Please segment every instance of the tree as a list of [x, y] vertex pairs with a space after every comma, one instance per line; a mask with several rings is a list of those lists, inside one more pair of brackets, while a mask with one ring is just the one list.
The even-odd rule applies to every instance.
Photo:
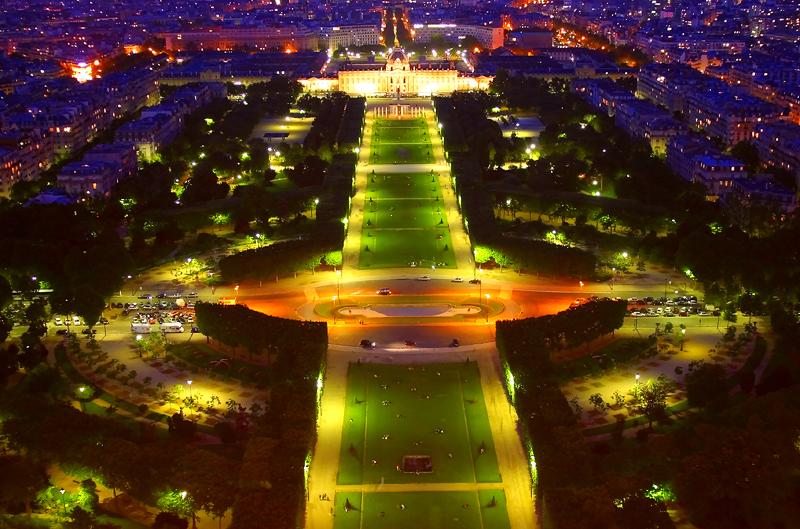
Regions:
[[80, 490], [82, 494], [84, 508], [91, 512], [96, 512], [99, 506], [99, 496], [97, 492], [97, 485], [92, 479], [88, 478], [81, 481], [80, 486]]
[[238, 468], [229, 460], [212, 452], [200, 449], [195, 449], [186, 453], [177, 460], [176, 471], [172, 479], [177, 488], [187, 491], [187, 499], [190, 499], [193, 509], [192, 518], [195, 510], [203, 510], [220, 519], [233, 504], [237, 491], [236, 479], [238, 475]]
[[723, 404], [727, 397], [729, 388], [728, 383], [728, 378], [722, 365], [716, 364], [709, 364], [703, 361], [694, 361], [689, 364], [689, 368], [686, 378], [686, 387], [688, 402], [694, 406], [698, 406], [703, 407]]
[[2, 388], [6, 383], [9, 377], [17, 373], [19, 366], [19, 359], [18, 357], [19, 349], [17, 345], [12, 343], [6, 347], [0, 348], [0, 388]]
[[0, 275], [0, 310], [5, 309], [12, 300], [13, 292], [10, 284], [4, 276]]
[[170, 512], [162, 511], [157, 515], [151, 529], [188, 529], [189, 523], [188, 519], [182, 517], [176, 514]]
[[645, 384], [638, 383], [627, 393], [632, 399], [625, 404], [631, 415], [644, 415], [648, 420], [650, 430], [654, 420], [661, 420], [666, 417], [666, 402], [669, 395], [675, 388], [675, 382], [663, 375], [661, 375], [654, 380], [648, 380]]
[[135, 347], [138, 354], [141, 357], [159, 358], [164, 356], [167, 350], [168, 342], [165, 336], [161, 333], [151, 333], [141, 339], [135, 342]]
[[16, 504], [24, 505], [24, 509], [27, 514], [31, 514], [31, 503], [36, 497], [38, 492], [48, 487], [48, 477], [44, 466], [22, 456], [5, 456], [0, 459], [0, 466], [3, 470], [0, 474], [0, 502], [7, 506]]
[[11, 331], [13, 327], [13, 323], [7, 318], [2, 314], [0, 314], [0, 343], [4, 342], [7, 338]]
[[760, 164], [760, 159], [758, 150], [753, 144], [747, 141], [740, 141], [731, 148], [730, 155], [743, 162], [750, 173], [755, 173], [758, 171]]
[[97, 520], [93, 513], [78, 506], [73, 509], [70, 514], [70, 519], [66, 524], [67, 529], [97, 529], [98, 527]]
[[20, 353], [18, 357], [20, 366], [28, 370], [31, 370], [46, 360], [48, 353], [39, 336], [27, 330], [21, 337], [21, 346]]
[[192, 204], [226, 197], [229, 190], [229, 185], [225, 183], [220, 183], [210, 164], [204, 161], [196, 167], [191, 178], [187, 184], [181, 197], [182, 201], [188, 204]]
[[596, 410], [601, 412], [605, 414], [607, 411], [608, 406], [600, 393], [596, 393], [589, 396], [589, 401]]
[[187, 491], [173, 490], [167, 490], [158, 495], [156, 504], [158, 508], [165, 512], [184, 517], [189, 517], [193, 516], [194, 512], [192, 505], [192, 500], [189, 496]]
[[88, 288], [84, 288], [76, 293], [74, 303], [74, 310], [76, 314], [80, 316], [88, 327], [93, 327], [99, 320], [102, 314], [105, 304], [103, 297]]
[[147, 463], [141, 459], [141, 451], [135, 443], [125, 440], [120, 439], [105, 444], [92, 452], [92, 458], [101, 474], [105, 485], [111, 488], [113, 498], [116, 499], [118, 489], [126, 491], [131, 489], [134, 482], [138, 481], [147, 467]]

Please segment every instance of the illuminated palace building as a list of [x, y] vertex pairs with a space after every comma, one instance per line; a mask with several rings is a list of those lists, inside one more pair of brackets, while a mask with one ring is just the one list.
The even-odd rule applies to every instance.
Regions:
[[396, 46], [389, 55], [385, 65], [378, 63], [346, 64], [338, 72], [338, 80], [330, 79], [310, 79], [302, 81], [309, 91], [317, 91], [340, 90], [351, 95], [366, 96], [425, 96], [450, 93], [460, 90], [471, 90], [487, 88], [492, 78], [483, 76], [470, 76], [460, 72], [450, 62], [423, 63], [411, 64], [404, 51]]

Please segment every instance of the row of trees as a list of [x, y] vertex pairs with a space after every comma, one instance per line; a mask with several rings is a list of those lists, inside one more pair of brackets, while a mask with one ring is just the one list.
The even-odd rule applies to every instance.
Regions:
[[[736, 206], [735, 200], [724, 207], [705, 200], [705, 190], [676, 176], [661, 159], [653, 155], [648, 145], [630, 138], [607, 116], [597, 112], [569, 90], [566, 80], [537, 80], [498, 72], [490, 90], [509, 106], [538, 114], [546, 126], [537, 143], [539, 158], [516, 170], [492, 170], [482, 174], [490, 180], [498, 198], [511, 204], [513, 215], [517, 210], [546, 215], [577, 225], [590, 223], [593, 219], [608, 232], [618, 226], [627, 228], [627, 249], [634, 255], [687, 271], [702, 284], [713, 301], [721, 303], [737, 299], [744, 290], [793, 300], [798, 296], [796, 272], [800, 267], [796, 246], [787, 242], [800, 234], [800, 221], [795, 217], [784, 218], [772, 213], [762, 217], [762, 223], [752, 223], [756, 208]], [[612, 240], [585, 231], [574, 234], [588, 246], [604, 245]], [[618, 199], [587, 197], [584, 193], [602, 188], [604, 196], [613, 192]], [[737, 154], [747, 154], [746, 146], [738, 146]], [[743, 215], [751, 221], [741, 223]], [[754, 157], [743, 156], [756, 164]], [[484, 103], [474, 100], [476, 108]], [[445, 121], [445, 135], [449, 127]]]
[[573, 410], [559, 387], [556, 369], [550, 359], [550, 349], [565, 344], [574, 345], [611, 332], [622, 324], [625, 302], [598, 300], [552, 316], [498, 322], [496, 340], [503, 362], [513, 376], [506, 376], [512, 398], [525, 431], [530, 438], [529, 450], [531, 458], [535, 457], [537, 491], [546, 516], [557, 529], [586, 529], [616, 527], [621, 529], [649, 527], [674, 528], [663, 504], [647, 497], [646, 488], [650, 485], [638, 479], [602, 476], [592, 472], [590, 453], [577, 424]]
[[51, 288], [50, 303], [54, 312], [79, 314], [90, 325], [98, 321], [104, 306], [104, 299], [116, 291], [132, 268], [132, 262], [122, 240], [115, 230], [115, 223], [98, 217], [81, 204], [69, 205], [34, 205], [0, 210], [0, 243], [4, 249], [0, 261], [0, 272], [7, 278], [14, 289], [29, 295], [41, 288]]
[[452, 150], [449, 154], [453, 173], [456, 178], [463, 213], [466, 217], [470, 234], [477, 247], [476, 263], [492, 263], [532, 272], [559, 275], [564, 274], [585, 277], [593, 276], [596, 264], [594, 255], [581, 249], [555, 245], [543, 240], [506, 236], [495, 218], [491, 206], [486, 200], [486, 185], [484, 178], [490, 160], [505, 148], [505, 141], [497, 124], [486, 117], [486, 107], [494, 101], [485, 94], [476, 93], [434, 98], [434, 103], [446, 145]]
[[266, 315], [249, 309], [242, 305], [229, 306], [210, 303], [198, 303], [195, 308], [198, 328], [208, 337], [235, 348], [241, 346], [245, 347], [251, 355], [265, 353], [269, 364], [275, 359], [270, 357], [271, 352], [281, 351], [289, 353], [296, 346], [307, 341], [327, 343], [327, 333], [324, 325], [316, 322], [300, 322]]
[[283, 241], [261, 248], [248, 250], [224, 258], [218, 263], [222, 279], [229, 282], [235, 282], [247, 279], [266, 280], [272, 280], [302, 271], [314, 270], [321, 264], [325, 255], [331, 252], [342, 249], [342, 237], [340, 232], [339, 236], [328, 239], [321, 237]]
[[524, 271], [541, 273], [549, 275], [563, 275], [587, 278], [594, 274], [596, 259], [593, 254], [581, 249], [553, 244], [540, 240], [533, 240], [522, 238], [501, 237], [490, 246], [479, 245], [476, 249], [476, 262], [480, 264], [492, 263]]
[[273, 529], [294, 528], [304, 509], [304, 470], [315, 441], [316, 433], [317, 401], [320, 389], [318, 382], [322, 372], [327, 340], [327, 327], [325, 323], [297, 321], [271, 317], [250, 310], [245, 307], [199, 304], [196, 309], [198, 324], [205, 334], [231, 346], [246, 345], [255, 349], [260, 348], [277, 350], [277, 360], [273, 367], [278, 375], [273, 378], [268, 409], [246, 445], [238, 482], [238, 492], [234, 503], [232, 529], [244, 529], [267, 525]]

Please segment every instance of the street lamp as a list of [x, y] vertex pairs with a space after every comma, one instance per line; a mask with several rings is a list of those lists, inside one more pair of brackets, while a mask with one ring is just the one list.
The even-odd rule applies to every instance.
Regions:
[[86, 386], [81, 386], [77, 388], [79, 393], [78, 397], [79, 403], [80, 401], [81, 411], [85, 411], [85, 407], [84, 394], [86, 390]]
[[337, 283], [337, 300], [340, 296], [340, 285], [342, 273], [342, 269], [336, 269]]
[[192, 397], [192, 380], [187, 380], [187, 384], [189, 388], [190, 398]]
[[489, 313], [490, 309], [489, 305], [489, 301], [491, 297], [491, 296], [488, 292], [485, 296], [486, 300], [486, 322], [488, 325], [489, 319]]
[[681, 336], [680, 347], [680, 351], [683, 351], [685, 338], [686, 333], [686, 329], [687, 328], [683, 327], [681, 329]]
[[67, 516], [67, 513], [66, 502], [64, 498], [65, 490], [62, 486], [59, 490], [62, 500], [61, 500], [63, 512], [64, 516]]
[[312, 211], [312, 217], [315, 218], [316, 218], [316, 210], [319, 203], [319, 198], [315, 198], [313, 202], [314, 206], [314, 207]]
[[637, 372], [635, 375], [635, 382], [638, 386], [640, 379], [640, 374]]
[[239, 284], [235, 285], [234, 290], [235, 291], [234, 302], [236, 302], [237, 297], [238, 299]]

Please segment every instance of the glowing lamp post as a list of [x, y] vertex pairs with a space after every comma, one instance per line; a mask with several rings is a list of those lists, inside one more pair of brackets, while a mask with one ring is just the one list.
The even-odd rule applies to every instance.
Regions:
[[62, 502], [61, 500], [64, 517], [68, 515], [67, 514], [66, 501], [64, 496], [66, 491], [64, 488], [60, 488], [58, 492], [61, 494]]
[[187, 380], [187, 384], [189, 389], [190, 397], [191, 399], [192, 395], [192, 380]]
[[489, 319], [489, 313], [490, 309], [489, 305], [489, 301], [491, 297], [491, 296], [488, 292], [485, 296], [486, 302], [486, 322], [488, 325]]

